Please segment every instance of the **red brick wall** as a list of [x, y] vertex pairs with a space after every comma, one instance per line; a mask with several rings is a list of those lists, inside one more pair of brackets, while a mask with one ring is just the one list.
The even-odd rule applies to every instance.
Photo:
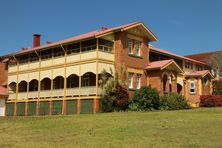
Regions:
[[[211, 82], [212, 81], [208, 81], [208, 83], [206, 84], [202, 83], [202, 95], [210, 95], [211, 94], [211, 90], [210, 92], [211, 88], [211, 84], [210, 86]], [[203, 81], [203, 80], [202, 79], [202, 81]]]
[[[191, 78], [193, 79], [187, 78], [186, 81], [186, 87], [185, 85], [186, 89], [185, 87], [186, 91], [185, 89], [186, 94], [185, 96], [191, 104], [199, 104], [200, 100], [199, 90], [200, 92], [198, 84], [200, 80], [199, 78]], [[195, 82], [195, 93], [191, 94], [193, 93], [190, 93], [190, 80], [194, 80]]]
[[7, 64], [5, 63], [1, 63], [0, 61], [0, 85], [7, 85], [8, 73]]
[[[128, 41], [127, 32], [117, 32], [119, 33], [115, 33], [115, 63], [117, 72], [120, 72], [122, 66], [125, 65], [127, 69], [128, 68], [133, 68], [135, 69], [144, 71], [145, 68], [148, 64], [148, 59], [149, 55], [148, 50], [148, 40], [144, 38], [143, 41], [142, 43], [141, 41], [141, 57], [142, 58], [138, 57], [129, 56], [128, 43]], [[145, 73], [143, 73], [141, 77], [141, 86], [146, 86], [147, 84], [147, 79], [145, 75]], [[134, 81], [134, 89], [136, 86], [136, 76], [135, 74]], [[134, 53], [136, 52], [134, 47]]]
[[[165, 71], [156, 70], [154, 71], [149, 71], [148, 73], [149, 79], [149, 83], [151, 86], [152, 87], [157, 89], [160, 93], [161, 94], [163, 94], [163, 82], [162, 77], [164, 72], [167, 72]], [[177, 73], [173, 71], [168, 71], [168, 74], [172, 73], [173, 75], [174, 73], [175, 79], [172, 80], [172, 92], [176, 93], [177, 91]], [[166, 87], [166, 92], [168, 93], [170, 92], [169, 81], [170, 80], [167, 80]]]
[[159, 92], [162, 92], [162, 85], [161, 78], [162, 72], [158, 70], [159, 71], [152, 71], [148, 72], [149, 80], [149, 86], [150, 84], [152, 88], [156, 88]]

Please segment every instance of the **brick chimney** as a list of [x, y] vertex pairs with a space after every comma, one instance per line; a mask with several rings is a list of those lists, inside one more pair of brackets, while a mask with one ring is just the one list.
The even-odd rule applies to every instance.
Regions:
[[41, 35], [37, 34], [34, 34], [33, 37], [33, 47], [37, 47], [40, 46], [40, 41]]

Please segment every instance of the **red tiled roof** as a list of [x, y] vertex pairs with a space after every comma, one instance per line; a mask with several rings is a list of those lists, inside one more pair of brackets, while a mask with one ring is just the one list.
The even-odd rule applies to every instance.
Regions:
[[186, 72], [183, 74], [187, 77], [193, 77], [191, 76], [196, 77], [202, 77], [209, 73], [211, 76], [212, 76], [209, 71], [210, 70], [204, 70], [202, 71], [196, 71], [190, 72]]
[[153, 62], [149, 63], [149, 64], [146, 68], [146, 69], [150, 70], [153, 69], [151, 70], [156, 69], [160, 69], [168, 64], [173, 61], [175, 60], [170, 59], [168, 60], [157, 61]]
[[8, 89], [2, 86], [0, 86], [0, 96], [7, 96], [8, 94]]
[[218, 53], [222, 53], [222, 50], [218, 50], [220, 51], [209, 52], [196, 54], [188, 55], [184, 56], [190, 58], [200, 61], [205, 62], [206, 62], [211, 55]]
[[207, 65], [206, 63], [192, 59], [187, 57], [178, 55], [166, 50], [160, 49], [155, 47], [151, 45], [150, 46], [150, 50], [153, 51], [166, 54], [167, 55], [177, 58], [186, 60], [197, 63]]
[[[141, 22], [134, 22], [129, 24], [123, 25], [116, 27], [103, 29], [101, 30], [97, 30], [83, 34], [69, 38], [59, 41], [50, 43], [51, 44], [46, 44], [38, 47], [30, 48], [26, 50], [21, 50], [17, 52], [4, 56], [5, 57], [11, 56], [16, 54], [20, 54], [32, 51], [34, 51], [45, 48], [50, 47], [57, 46], [64, 43], [70, 43], [68, 42], [78, 41], [83, 39], [92, 38], [96, 38], [96, 37], [104, 35], [108, 33], [119, 31], [121, 31], [121, 30], [132, 26], [135, 25], [143, 24], [143, 22], [139, 21]], [[156, 38], [154, 34], [150, 31], [150, 32], [154, 38]]]

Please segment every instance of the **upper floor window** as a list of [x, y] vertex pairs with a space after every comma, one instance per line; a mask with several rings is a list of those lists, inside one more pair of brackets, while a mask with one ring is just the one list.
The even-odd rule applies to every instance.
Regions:
[[196, 65], [196, 69], [197, 71], [201, 71], [202, 70], [202, 66], [200, 65]]
[[128, 44], [129, 54], [133, 54], [133, 43], [132, 39], [128, 39]]
[[113, 47], [114, 43], [110, 41], [102, 39], [99, 39], [99, 50], [101, 51], [108, 52], [112, 53], [113, 51]]
[[140, 89], [141, 85], [141, 74], [137, 74], [136, 87], [138, 89]]
[[28, 63], [29, 59], [29, 55], [27, 54], [25, 55], [23, 55], [18, 58], [19, 60], [19, 64], [21, 64]]
[[128, 84], [130, 89], [133, 88], [133, 73], [128, 73]]
[[56, 48], [54, 50], [54, 57], [59, 57], [64, 56], [64, 52], [62, 48], [60, 47]]
[[193, 69], [193, 64], [189, 62], [186, 62], [185, 64], [185, 68], [189, 69]]
[[48, 49], [50, 50], [45, 50], [41, 51], [40, 55], [41, 53], [41, 59], [43, 60], [47, 59], [51, 59], [52, 57], [52, 49]]
[[36, 53], [31, 53], [30, 56], [30, 62], [40, 61], [39, 60], [39, 59]]
[[82, 84], [83, 87], [86, 86], [84, 87], [89, 86], [90, 81], [89, 83], [90, 79], [89, 81], [89, 74], [85, 74], [83, 77]]
[[67, 52], [68, 56], [70, 54], [76, 54], [80, 53], [80, 43], [73, 43], [75, 44], [68, 45], [67, 48]]
[[82, 48], [82, 52], [86, 52], [96, 50], [96, 39], [91, 40], [83, 41], [81, 44]]
[[190, 93], [193, 94], [195, 93], [195, 82], [194, 81], [190, 81]]
[[140, 56], [140, 54], [141, 42], [137, 41], [135, 41], [136, 55], [139, 56]]

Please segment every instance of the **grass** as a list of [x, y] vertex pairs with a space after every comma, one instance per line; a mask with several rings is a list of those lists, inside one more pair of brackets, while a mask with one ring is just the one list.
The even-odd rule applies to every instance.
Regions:
[[0, 147], [88, 147], [136, 147], [140, 148], [145, 147], [182, 147], [186, 148], [191, 147], [222, 147], [222, 108], [202, 108], [200, 109], [173, 111], [143, 112], [109, 113], [87, 114], [82, 115], [62, 116], [38, 117], [18, 117], [14, 118], [12, 117], [0, 118]]

